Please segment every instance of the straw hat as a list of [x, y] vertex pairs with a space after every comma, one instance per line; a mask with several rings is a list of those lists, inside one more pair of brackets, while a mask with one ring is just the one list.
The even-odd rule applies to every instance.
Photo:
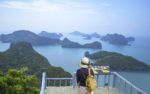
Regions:
[[90, 64], [90, 62], [89, 58], [85, 57], [84, 56], [81, 60], [80, 64], [78, 65], [83, 68], [88, 68]]

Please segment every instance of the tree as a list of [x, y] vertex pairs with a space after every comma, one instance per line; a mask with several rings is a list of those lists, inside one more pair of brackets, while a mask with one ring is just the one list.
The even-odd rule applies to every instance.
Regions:
[[39, 82], [36, 76], [34, 75], [27, 75], [26, 72], [28, 69], [29, 68], [22, 68], [18, 70], [14, 69], [9, 69], [8, 73], [5, 75], [4, 76], [1, 72], [0, 75], [0, 94], [39, 94], [39, 85], [38, 81]]

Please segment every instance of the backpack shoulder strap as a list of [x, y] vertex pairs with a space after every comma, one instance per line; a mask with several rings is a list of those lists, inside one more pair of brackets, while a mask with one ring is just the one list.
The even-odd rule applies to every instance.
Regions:
[[90, 70], [92, 69], [88, 68], [88, 73], [89, 77], [91, 74]]

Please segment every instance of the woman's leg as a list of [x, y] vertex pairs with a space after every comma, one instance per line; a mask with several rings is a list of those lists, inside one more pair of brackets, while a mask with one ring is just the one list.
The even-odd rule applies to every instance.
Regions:
[[79, 94], [86, 94], [87, 90], [86, 92], [86, 87], [84, 87], [80, 86], [79, 89]]

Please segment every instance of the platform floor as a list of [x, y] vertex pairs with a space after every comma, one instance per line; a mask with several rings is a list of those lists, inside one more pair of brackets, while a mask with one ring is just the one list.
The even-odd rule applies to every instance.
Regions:
[[[66, 86], [64, 87], [47, 87], [45, 93], [46, 94], [78, 94], [78, 88], [72, 89], [74, 88], [70, 86]], [[118, 90], [114, 88], [110, 88], [108, 89], [100, 87], [96, 89], [94, 93], [95, 94], [120, 94]]]

